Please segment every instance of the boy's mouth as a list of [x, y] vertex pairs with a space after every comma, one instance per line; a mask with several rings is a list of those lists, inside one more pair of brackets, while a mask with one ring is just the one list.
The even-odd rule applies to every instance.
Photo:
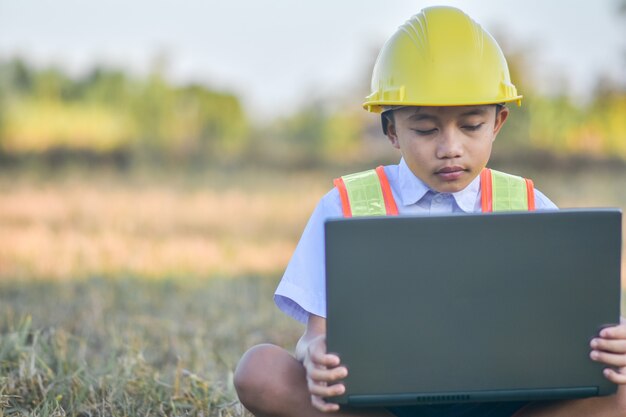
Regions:
[[435, 173], [438, 177], [445, 181], [452, 181], [456, 180], [461, 177], [462, 174], [467, 170], [460, 166], [448, 166], [439, 169]]

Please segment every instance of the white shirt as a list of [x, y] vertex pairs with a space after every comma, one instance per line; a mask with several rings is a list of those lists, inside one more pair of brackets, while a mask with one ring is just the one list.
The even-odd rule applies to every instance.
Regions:
[[[337, 189], [333, 188], [319, 202], [308, 222], [292, 257], [274, 295], [275, 304], [285, 313], [297, 320], [306, 323], [310, 313], [326, 318], [324, 228], [326, 219], [343, 217], [340, 197]], [[454, 213], [470, 213], [481, 212], [480, 176], [476, 177], [465, 189], [454, 193], [439, 193], [432, 190], [421, 180], [415, 176], [402, 158], [398, 165], [385, 166], [385, 171], [400, 215]], [[535, 188], [535, 206], [537, 210], [557, 209], [556, 205]]]

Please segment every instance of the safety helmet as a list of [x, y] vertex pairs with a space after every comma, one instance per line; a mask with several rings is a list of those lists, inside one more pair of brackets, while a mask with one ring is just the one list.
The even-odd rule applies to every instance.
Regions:
[[498, 44], [490, 34], [459, 9], [445, 6], [437, 6], [424, 9], [401, 26], [382, 48], [374, 66], [371, 84], [371, 93], [363, 104], [364, 108], [371, 112], [380, 113], [389, 106], [447, 106], [476, 105], [515, 102], [520, 106], [522, 97], [511, 82], [507, 62]]

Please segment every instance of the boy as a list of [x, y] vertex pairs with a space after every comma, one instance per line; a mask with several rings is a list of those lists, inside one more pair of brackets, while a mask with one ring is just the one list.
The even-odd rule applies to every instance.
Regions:
[[[505, 174], [486, 171], [492, 144], [510, 113], [503, 103], [522, 100], [509, 78], [508, 67], [499, 47], [490, 35], [460, 10], [448, 7], [434, 7], [425, 9], [402, 26], [383, 47], [374, 68], [371, 94], [363, 105], [367, 110], [382, 113], [383, 130], [392, 145], [401, 152], [400, 164], [337, 179], [335, 188], [322, 198], [308, 223], [275, 295], [275, 301], [283, 311], [306, 324], [306, 330], [296, 346], [295, 357], [279, 347], [268, 345], [253, 346], [242, 358], [235, 373], [235, 384], [240, 400], [255, 416], [320, 416], [332, 411], [337, 416], [554, 416], [626, 416], [626, 323], [605, 329], [591, 341], [590, 359], [606, 364], [605, 376], [619, 386], [617, 395], [577, 400], [524, 404], [515, 402], [404, 407], [384, 409], [344, 409], [323, 399], [344, 393], [345, 388], [341, 381], [348, 373], [338, 356], [326, 352], [323, 224], [326, 218], [364, 214], [380, 209], [389, 214], [398, 214], [489, 211], [497, 209], [555, 209], [554, 204], [532, 186], [532, 182]], [[490, 193], [490, 181], [506, 181], [519, 197], [516, 201], [495, 201]], [[360, 200], [352, 187], [364, 178], [379, 187], [381, 198], [370, 201]]]

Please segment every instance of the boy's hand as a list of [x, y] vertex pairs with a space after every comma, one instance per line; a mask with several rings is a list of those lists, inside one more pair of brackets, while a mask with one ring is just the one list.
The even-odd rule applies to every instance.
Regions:
[[617, 384], [626, 385], [626, 321], [622, 318], [622, 323], [619, 325], [602, 329], [597, 337], [591, 340], [590, 345], [592, 349], [590, 355], [592, 360], [611, 366], [604, 369], [604, 376], [611, 381]]
[[333, 383], [347, 377], [347, 368], [340, 366], [340, 358], [336, 355], [326, 353], [325, 335], [319, 335], [308, 344], [303, 362], [305, 368], [308, 388], [311, 395], [311, 400], [314, 407], [323, 412], [339, 411], [339, 404], [325, 402], [323, 397], [330, 397], [340, 395], [345, 392], [345, 387], [342, 383]]

